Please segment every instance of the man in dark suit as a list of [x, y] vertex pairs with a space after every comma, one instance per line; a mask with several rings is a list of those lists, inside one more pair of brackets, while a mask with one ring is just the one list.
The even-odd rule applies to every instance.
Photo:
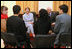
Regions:
[[51, 25], [52, 30], [54, 33], [54, 27], [56, 20], [56, 16], [60, 14], [59, 13], [58, 11], [51, 11], [53, 10], [49, 7], [48, 6], [47, 10], [49, 17], [50, 15]]
[[57, 15], [59, 15], [58, 11], [51, 11], [53, 10], [49, 7], [48, 6], [47, 10], [49, 17], [50, 15], [51, 23], [54, 23], [56, 20], [55, 19]]
[[[66, 33], [70, 34], [71, 32], [71, 16], [70, 16], [67, 14], [68, 10], [68, 6], [66, 5], [63, 5], [59, 6], [59, 11], [60, 15], [57, 16], [56, 19], [54, 31], [57, 35], [56, 39], [55, 44], [57, 44], [59, 40], [58, 40], [60, 35], [66, 34]], [[66, 38], [66, 40], [67, 40], [67, 39]]]

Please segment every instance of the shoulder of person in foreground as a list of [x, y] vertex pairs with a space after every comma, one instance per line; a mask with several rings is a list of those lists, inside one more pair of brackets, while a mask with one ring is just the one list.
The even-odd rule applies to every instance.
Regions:
[[13, 17], [13, 15], [11, 16], [9, 16], [8, 19]]
[[57, 15], [56, 18], [56, 19], [60, 19], [62, 17], [62, 13], [61, 15]]

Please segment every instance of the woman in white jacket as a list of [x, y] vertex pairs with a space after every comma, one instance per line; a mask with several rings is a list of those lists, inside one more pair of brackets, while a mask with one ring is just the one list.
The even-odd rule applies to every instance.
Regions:
[[25, 9], [26, 13], [23, 15], [23, 19], [28, 30], [27, 29], [27, 33], [30, 33], [31, 32], [34, 38], [35, 36], [33, 26], [34, 20], [33, 15], [34, 14], [30, 13], [30, 8], [28, 7], [26, 8]]

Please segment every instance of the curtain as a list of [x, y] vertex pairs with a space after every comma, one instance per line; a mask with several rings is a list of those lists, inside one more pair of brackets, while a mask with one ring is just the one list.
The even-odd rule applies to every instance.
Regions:
[[53, 1], [53, 11], [58, 11], [59, 10], [59, 6], [63, 4], [66, 4], [68, 7], [68, 14], [71, 15], [71, 1]]
[[20, 5], [21, 7], [21, 11], [20, 12], [22, 15], [24, 11], [25, 13], [25, 8], [28, 7], [29, 7], [31, 12], [35, 12], [38, 13], [38, 1], [16, 1], [16, 5]]

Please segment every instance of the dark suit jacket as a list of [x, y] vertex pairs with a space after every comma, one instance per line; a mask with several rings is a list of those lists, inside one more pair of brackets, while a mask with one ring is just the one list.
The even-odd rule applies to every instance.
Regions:
[[50, 20], [51, 18], [51, 23], [52, 23], [56, 21], [56, 16], [60, 14], [59, 13], [58, 11], [52, 11], [51, 13]]
[[63, 34], [68, 33], [70, 34], [71, 32], [71, 16], [70, 16], [65, 13], [60, 15], [59, 14], [56, 18], [56, 21], [54, 31], [57, 35], [56, 42], [57, 44], [59, 36]]

